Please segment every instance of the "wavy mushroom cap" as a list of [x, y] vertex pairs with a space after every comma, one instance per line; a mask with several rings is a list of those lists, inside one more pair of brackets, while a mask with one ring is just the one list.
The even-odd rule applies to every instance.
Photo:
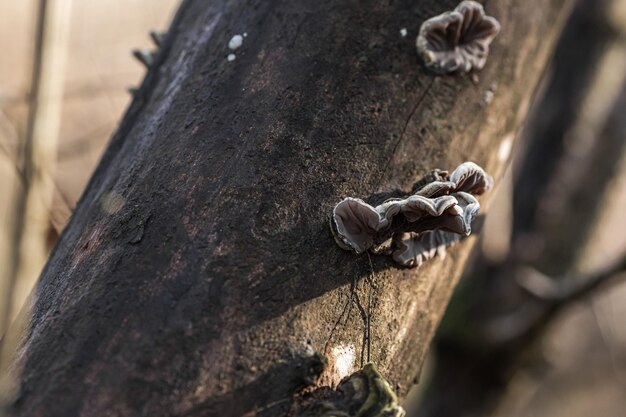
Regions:
[[421, 218], [428, 216], [440, 216], [446, 209], [458, 203], [454, 197], [447, 195], [435, 198], [430, 198], [419, 195], [413, 195], [403, 199], [390, 199], [375, 208], [380, 213], [382, 217], [390, 222], [397, 214], [402, 213], [408, 222], [414, 222]]
[[486, 16], [482, 5], [474, 1], [463, 1], [452, 11], [447, 12], [429, 19], [423, 23], [416, 41], [417, 50], [422, 57], [427, 67], [438, 73], [468, 72], [473, 69], [483, 69], [489, 53], [489, 46], [500, 30], [500, 24], [495, 18]]
[[471, 194], [464, 192], [460, 191], [453, 194], [456, 198], [459, 204], [456, 206], [462, 210], [463, 224], [464, 229], [463, 230], [465, 235], [468, 236], [471, 234], [471, 227], [474, 219], [478, 214], [480, 210], [480, 204], [476, 198]]
[[438, 216], [433, 216], [425, 217], [416, 222], [410, 231], [421, 233], [436, 230], [441, 230], [467, 236], [471, 235], [471, 224], [478, 213], [480, 206], [478, 201], [472, 195], [462, 192], [452, 194], [450, 197], [454, 197], [457, 204], [452, 205], [446, 209]]
[[455, 190], [479, 195], [490, 189], [493, 185], [493, 178], [489, 175], [478, 165], [473, 162], [468, 161], [461, 164], [453, 171], [450, 177], [450, 181], [455, 184]]
[[409, 222], [415, 222], [422, 218], [430, 216], [433, 217], [439, 217], [447, 210], [454, 206], [458, 203], [455, 197], [449, 195], [438, 197], [433, 199], [417, 195], [413, 195], [403, 201], [401, 211]]
[[335, 239], [340, 246], [344, 249], [353, 250], [357, 253], [362, 253], [373, 245], [373, 239], [376, 233], [380, 230], [382, 219], [378, 211], [373, 207], [359, 199], [347, 197], [334, 207], [333, 214], [333, 218], [336, 230]]

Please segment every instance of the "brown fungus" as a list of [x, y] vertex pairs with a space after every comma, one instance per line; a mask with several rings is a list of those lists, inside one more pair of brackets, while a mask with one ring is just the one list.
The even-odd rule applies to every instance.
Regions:
[[418, 195], [412, 195], [405, 199], [395, 199], [387, 201], [376, 208], [383, 215], [388, 219], [401, 212], [409, 222], [414, 222], [422, 218], [429, 216], [441, 216], [444, 211], [457, 204], [457, 200], [451, 196], [443, 196], [435, 198], [429, 198]]
[[335, 227], [333, 230], [336, 242], [344, 249], [349, 250], [353, 250], [357, 253], [361, 253], [372, 246], [374, 236], [381, 228], [382, 219], [378, 211], [370, 205], [359, 199], [348, 197], [335, 206], [333, 212], [333, 216]]
[[489, 46], [500, 30], [500, 24], [495, 18], [485, 15], [482, 4], [473, 1], [463, 1], [452, 11], [447, 12], [429, 19], [423, 23], [416, 41], [416, 46], [427, 67], [438, 73], [445, 74], [457, 72], [468, 72], [474, 69], [480, 70], [484, 67], [489, 53]]
[[[439, 233], [467, 236], [471, 233], [472, 222], [478, 213], [480, 204], [472, 194], [481, 194], [492, 186], [493, 180], [482, 168], [472, 162], [466, 162], [457, 167], [449, 176], [447, 171], [436, 170], [417, 183], [412, 189], [412, 194], [402, 198], [392, 198], [375, 207], [360, 199], [347, 197], [334, 207], [331, 225], [331, 229], [338, 244], [342, 249], [353, 251], [359, 254], [368, 250], [375, 254], [393, 255], [394, 260], [403, 266], [419, 266], [423, 260], [430, 259], [436, 252], [436, 246], [426, 250], [424, 244], [433, 244], [432, 239], [421, 238], [422, 235], [440, 237]], [[430, 235], [434, 230], [438, 234]], [[411, 244], [415, 240], [419, 245]]]
[[454, 183], [456, 191], [462, 191], [478, 195], [482, 194], [493, 186], [493, 178], [489, 175], [478, 165], [472, 162], [465, 162], [455, 169], [450, 176], [450, 181]]
[[404, 233], [394, 236], [392, 253], [392, 257], [395, 262], [403, 266], [410, 267], [419, 267], [426, 261], [433, 258], [437, 255], [444, 259], [446, 252], [446, 247], [460, 240], [460, 235], [439, 230], [419, 234], [417, 233]]
[[458, 192], [449, 197], [455, 197], [456, 204], [447, 208], [438, 216], [425, 217], [416, 222], [414, 226], [408, 230], [419, 233], [434, 230], [441, 230], [466, 236], [471, 235], [471, 223], [478, 213], [480, 206], [477, 200], [470, 194], [463, 192]]

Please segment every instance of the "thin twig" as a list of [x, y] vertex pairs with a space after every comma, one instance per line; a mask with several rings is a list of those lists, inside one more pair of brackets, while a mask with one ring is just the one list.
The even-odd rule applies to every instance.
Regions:
[[548, 277], [534, 270], [527, 269], [517, 279], [518, 283], [532, 298], [514, 312], [486, 323], [484, 327], [484, 337], [489, 344], [505, 344], [523, 338], [541, 328], [550, 321], [550, 319], [564, 308], [579, 300], [589, 296], [596, 291], [610, 285], [616, 284], [626, 277], [626, 255], [623, 259], [608, 268], [583, 278], [570, 277], [557, 280]]
[[623, 259], [610, 267], [584, 278], [574, 278], [556, 279], [548, 277], [535, 270], [528, 270], [516, 278], [518, 285], [535, 298], [549, 305], [558, 306], [578, 300], [585, 297], [600, 287], [608, 284], [617, 282], [626, 276], [622, 273], [626, 272], [626, 256]]

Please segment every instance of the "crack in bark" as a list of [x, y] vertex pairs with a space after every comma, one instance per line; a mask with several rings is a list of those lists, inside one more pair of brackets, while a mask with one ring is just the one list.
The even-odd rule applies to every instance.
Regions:
[[405, 122], [404, 126], [400, 135], [394, 146], [390, 157], [382, 170], [381, 175], [375, 186], [374, 191], [378, 190], [384, 178], [384, 176], [393, 158], [398, 147], [401, 143], [405, 137], [406, 131], [411, 120], [415, 114], [417, 110], [424, 100], [434, 83], [437, 78], [433, 78], [413, 107]]
[[[350, 296], [343, 308], [341, 313], [335, 322], [328, 338], [325, 344], [324, 351], [326, 355], [333, 336], [343, 317], [345, 316], [344, 327], [348, 323], [352, 308], [355, 304], [359, 312], [363, 326], [363, 332], [360, 363], [361, 368], [366, 363], [370, 361], [371, 355], [371, 312], [373, 283], [368, 275], [365, 279], [369, 285], [367, 312], [365, 309], [358, 294], [358, 278], [353, 278], [350, 288]], [[369, 263], [372, 270], [372, 277], [374, 272], [370, 257]]]
[[[353, 297], [354, 293], [351, 287], [350, 295], [348, 300], [344, 306], [344, 307], [339, 317], [334, 324], [326, 343], [325, 342], [324, 350], [324, 354], [327, 354], [328, 350], [330, 344], [335, 331], [342, 319], [346, 313], [348, 307], [351, 307], [353, 301]], [[349, 310], [348, 312], [348, 319], [349, 317]], [[346, 322], [347, 324], [347, 319]]]
[[[369, 339], [370, 339], [368, 323], [368, 316], [360, 301], [360, 299], [357, 292], [358, 288], [355, 288], [355, 303], [359, 311], [361, 318], [363, 321], [363, 332], [360, 362], [360, 367], [362, 368], [364, 364], [364, 355]], [[369, 358], [369, 350], [368, 352], [368, 360]]]

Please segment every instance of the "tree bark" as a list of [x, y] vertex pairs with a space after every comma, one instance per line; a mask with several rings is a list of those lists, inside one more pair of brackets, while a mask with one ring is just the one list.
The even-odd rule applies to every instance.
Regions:
[[[415, 52], [414, 39], [422, 21], [457, 5], [451, 1], [354, 2], [329, 0], [311, 1], [184, 1], [166, 40], [51, 257], [36, 289], [33, 314], [18, 356], [21, 386], [11, 411], [15, 416], [123, 416], [286, 415], [304, 386], [332, 385], [370, 359], [402, 397], [417, 377], [429, 343], [472, 246], [471, 239], [455, 246], [445, 260], [435, 259], [417, 270], [396, 268], [386, 258], [355, 256], [337, 248], [327, 225], [332, 207], [345, 196], [365, 197], [396, 188], [405, 189], [432, 168], [450, 169], [466, 160], [474, 160], [499, 179], [507, 159], [498, 156], [499, 146], [516, 135], [570, 3], [566, 0], [546, 2], [537, 0], [488, 2], [486, 11], [500, 20], [503, 29], [492, 45], [490, 61], [474, 83], [471, 76], [436, 76], [424, 69]], [[248, 35], [233, 62], [227, 60], [229, 38], [245, 31]], [[329, 363], [319, 376], [315, 362], [322, 355]], [[492, 103], [483, 100], [486, 92], [498, 86]], [[409, 28], [409, 38], [399, 36], [403, 27]]]

